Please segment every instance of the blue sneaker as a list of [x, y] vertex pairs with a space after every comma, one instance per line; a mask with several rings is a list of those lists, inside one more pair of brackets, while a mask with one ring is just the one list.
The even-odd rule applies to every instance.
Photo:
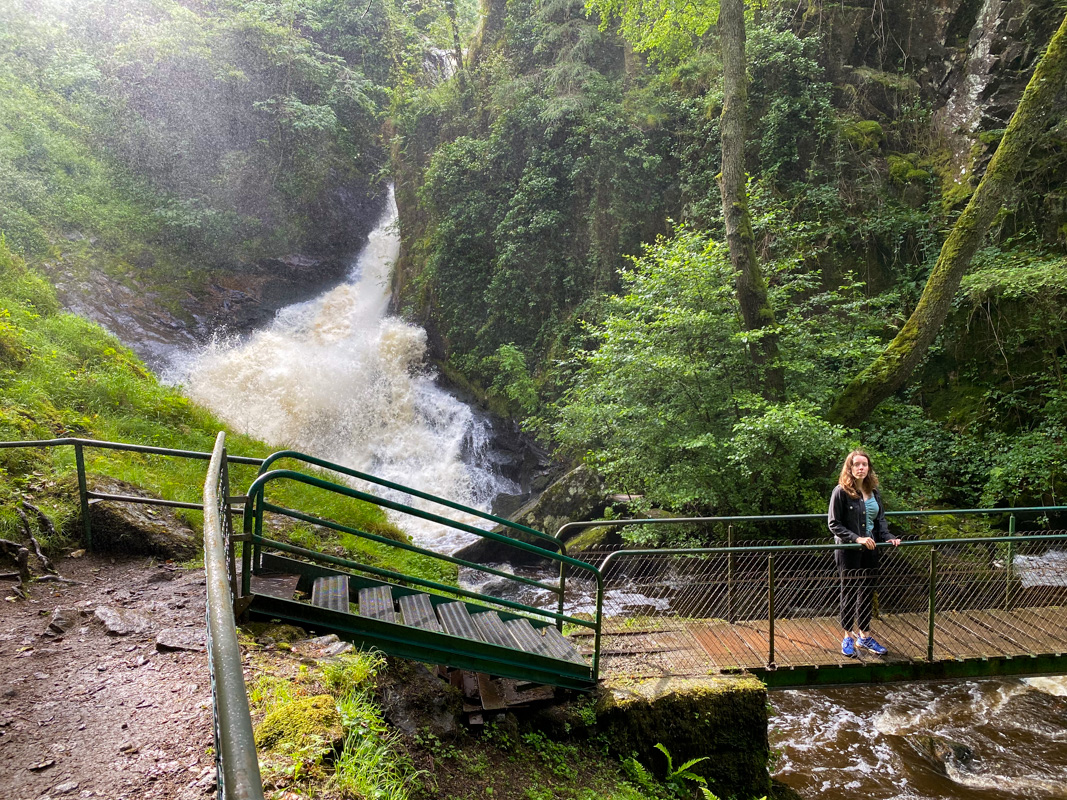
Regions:
[[857, 645], [879, 656], [887, 654], [887, 649], [879, 643], [871, 636], [858, 638]]
[[854, 642], [853, 636], [845, 636], [842, 642], [841, 653], [847, 657], [852, 658], [856, 657]]

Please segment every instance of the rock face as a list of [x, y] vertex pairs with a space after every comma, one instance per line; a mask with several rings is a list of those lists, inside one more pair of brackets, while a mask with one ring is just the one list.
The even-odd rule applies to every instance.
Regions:
[[[606, 506], [606, 491], [600, 478], [583, 466], [579, 466], [548, 487], [542, 495], [522, 508], [511, 517], [516, 522], [553, 535], [564, 523], [597, 518]], [[503, 563], [522, 564], [541, 563], [534, 554], [486, 539], [478, 541], [459, 550], [456, 555], [461, 558], [484, 563]], [[499, 527], [493, 531], [522, 541], [544, 547], [547, 543], [532, 536]]]
[[[94, 551], [152, 556], [163, 559], [187, 560], [199, 553], [200, 543], [193, 530], [182, 522], [168, 509], [143, 505], [99, 500], [90, 500], [89, 511]], [[100, 478], [92, 481], [92, 490], [100, 493], [148, 497], [145, 493], [133, 485], [110, 478]]]
[[606, 688], [597, 706], [597, 726], [620, 757], [635, 754], [641, 764], [661, 775], [666, 773], [666, 758], [655, 746], [660, 743], [667, 747], [675, 767], [693, 758], [708, 757], [692, 767], [692, 771], [704, 776], [711, 791], [719, 797], [760, 797], [769, 794], [770, 784], [767, 763], [770, 751], [767, 730], [767, 689], [757, 678], [737, 678], [676, 679], [665, 678]]

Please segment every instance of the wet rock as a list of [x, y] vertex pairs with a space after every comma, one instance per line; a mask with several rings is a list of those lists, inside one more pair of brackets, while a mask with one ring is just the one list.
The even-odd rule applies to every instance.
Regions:
[[[148, 507], [143, 505], [91, 499], [89, 509], [94, 549], [101, 552], [123, 553], [177, 560], [189, 559], [197, 553], [199, 547], [193, 530], [178, 519], [169, 509]], [[131, 484], [108, 478], [98, 478], [93, 481], [92, 491], [108, 494], [144, 497], [150, 496]]]
[[108, 634], [118, 636], [142, 633], [149, 630], [153, 625], [153, 621], [148, 617], [134, 610], [105, 606], [99, 606], [95, 612], [95, 617], [103, 623]]
[[156, 649], [162, 652], [183, 650], [199, 652], [205, 650], [206, 629], [198, 628], [169, 628], [161, 631], [156, 637]]
[[909, 744], [922, 756], [933, 765], [940, 775], [946, 775], [950, 766], [956, 769], [972, 770], [975, 755], [969, 746], [933, 735], [916, 735], [908, 738]]
[[[606, 491], [601, 478], [583, 465], [569, 472], [554, 483], [538, 498], [520, 509], [512, 518], [516, 522], [550, 534], [554, 534], [566, 522], [594, 519], [601, 515], [607, 503]], [[506, 562], [515, 565], [543, 563], [535, 554], [487, 539], [482, 539], [459, 550], [455, 555], [460, 558], [483, 563], [497, 563]], [[544, 540], [509, 529], [505, 532], [509, 537], [540, 546], [546, 546]], [[497, 527], [494, 532], [505, 533], [504, 527]]]
[[768, 794], [770, 786], [766, 765], [770, 750], [767, 732], [767, 689], [758, 679], [751, 677], [725, 678], [659, 678], [607, 682], [595, 705], [596, 729], [612, 751], [622, 757], [635, 754], [639, 763], [651, 765], [662, 773], [666, 765], [662, 754], [654, 748], [660, 742], [669, 750], [675, 765], [693, 758], [709, 757], [690, 768], [708, 781], [708, 787], [719, 797], [761, 797]]
[[337, 635], [332, 634], [292, 643], [293, 652], [312, 658], [327, 658], [339, 655], [354, 650], [354, 646], [349, 642], [341, 641]]

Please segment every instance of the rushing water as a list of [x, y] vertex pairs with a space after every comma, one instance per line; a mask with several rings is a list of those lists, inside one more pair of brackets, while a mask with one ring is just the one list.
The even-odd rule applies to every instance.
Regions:
[[[317, 298], [282, 309], [269, 327], [242, 340], [219, 340], [200, 353], [183, 378], [186, 392], [236, 429], [280, 447], [288, 447], [467, 505], [485, 507], [498, 492], [518, 492], [516, 487], [494, 475], [488, 465], [488, 429], [466, 405], [436, 385], [434, 375], [425, 368], [426, 331], [389, 314], [389, 276], [399, 251], [395, 203], [391, 189], [386, 213], [351, 268], [348, 280]], [[466, 535], [407, 518], [396, 520], [419, 540], [449, 552], [466, 541]]]
[[774, 775], [809, 800], [839, 800], [861, 798], [876, 800], [1003, 800], [1025, 798], [1067, 798], [1067, 677], [1054, 677], [867, 686], [772, 692], [772, 748], [780, 751]]

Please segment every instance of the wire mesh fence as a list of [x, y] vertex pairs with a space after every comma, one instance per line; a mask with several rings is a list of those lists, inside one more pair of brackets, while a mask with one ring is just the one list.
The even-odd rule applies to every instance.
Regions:
[[[1044, 531], [1038, 535], [906, 541], [900, 548], [879, 547], [876, 573], [837, 569], [832, 545], [800, 545], [764, 541], [742, 543], [710, 552], [600, 550], [581, 557], [604, 566], [601, 659], [603, 671], [637, 676], [698, 675], [743, 669], [789, 666], [816, 666], [851, 663], [841, 650], [844, 627], [840, 605], [842, 589], [866, 580], [875, 581], [869, 621], [850, 615], [852, 628], [862, 625], [890, 650], [882, 660], [942, 660], [1033, 655], [1060, 655], [1067, 650], [1067, 531]], [[578, 575], [568, 578], [568, 609], [575, 614], [595, 613], [596, 587]], [[861, 661], [875, 654], [860, 649]]]

